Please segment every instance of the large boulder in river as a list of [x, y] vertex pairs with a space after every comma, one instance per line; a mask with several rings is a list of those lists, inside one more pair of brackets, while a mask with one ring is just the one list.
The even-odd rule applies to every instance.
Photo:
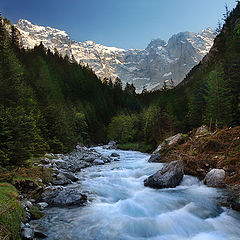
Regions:
[[184, 174], [184, 169], [183, 165], [181, 161], [173, 161], [165, 164], [164, 167], [151, 176], [144, 180], [144, 186], [146, 186], [154, 188], [160, 188], [158, 189], [165, 188], [173, 188], [180, 184]]
[[41, 196], [41, 200], [49, 204], [50, 205], [57, 205], [61, 206], [68, 205], [83, 205], [87, 200], [87, 196], [81, 192], [77, 189], [72, 188], [68, 188], [60, 186], [48, 186], [44, 191]]
[[110, 141], [108, 144], [103, 146], [104, 149], [117, 149], [117, 143], [114, 141]]
[[204, 178], [204, 182], [207, 186], [212, 187], [223, 187], [225, 184], [225, 171], [222, 169], [212, 169], [211, 171], [207, 173], [206, 177]]

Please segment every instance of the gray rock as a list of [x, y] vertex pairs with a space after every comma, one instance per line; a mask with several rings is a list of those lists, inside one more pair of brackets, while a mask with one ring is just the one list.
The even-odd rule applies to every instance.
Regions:
[[101, 159], [95, 159], [93, 162], [94, 165], [103, 165], [104, 163], [105, 162]]
[[115, 158], [112, 160], [116, 161], [120, 161], [120, 159], [119, 158]]
[[33, 206], [32, 202], [28, 200], [26, 200], [22, 202], [23, 207], [32, 208]]
[[109, 156], [114, 157], [120, 157], [120, 155], [116, 153], [113, 153]]
[[104, 161], [104, 163], [108, 163], [111, 162], [111, 158], [106, 156], [102, 156], [100, 157], [101, 159], [102, 160]]
[[44, 233], [40, 231], [36, 230], [34, 230], [34, 237], [37, 238], [47, 238], [47, 235]]
[[177, 144], [182, 138], [182, 133], [179, 133], [175, 135], [170, 137], [165, 140], [169, 146]]
[[54, 160], [52, 161], [54, 166], [55, 163], [57, 167], [63, 169], [67, 169], [68, 167], [68, 165], [66, 161], [62, 160]]
[[223, 187], [225, 184], [225, 171], [222, 169], [212, 169], [211, 171], [207, 173], [206, 177], [204, 178], [204, 182], [207, 186], [212, 187]]
[[91, 155], [89, 156], [85, 158], [84, 157], [84, 161], [92, 163], [96, 158], [96, 156], [95, 155]]
[[110, 141], [107, 145], [103, 146], [104, 149], [117, 149], [117, 143], [114, 141]]
[[34, 236], [34, 232], [33, 229], [32, 229], [29, 227], [24, 227], [22, 230], [21, 235], [22, 239], [25, 240], [32, 240]]
[[48, 203], [44, 202], [41, 202], [37, 203], [37, 206], [39, 206], [40, 210], [44, 210], [47, 206], [48, 208]]
[[72, 181], [68, 178], [61, 172], [60, 172], [53, 181], [54, 184], [57, 185], [66, 185], [72, 183]]
[[68, 205], [81, 205], [87, 202], [87, 196], [78, 190], [73, 188], [67, 188], [60, 186], [50, 186], [45, 189], [41, 196], [41, 200], [49, 204], [50, 205], [57, 205], [61, 206]]
[[78, 177], [76, 177], [73, 173], [69, 172], [61, 172], [64, 176], [74, 182], [78, 181]]
[[154, 154], [158, 153], [162, 150], [163, 150], [165, 146], [169, 146], [177, 144], [182, 138], [183, 140], [183, 136], [182, 133], [179, 133], [166, 139], [161, 143], [153, 153]]
[[146, 186], [154, 188], [173, 188], [180, 184], [181, 181], [183, 177], [184, 172], [183, 169], [184, 169], [183, 165], [181, 161], [172, 161], [174, 162], [166, 163], [162, 169], [156, 172], [156, 173], [144, 180], [144, 186]]
[[151, 155], [148, 161], [149, 162], [160, 162], [161, 158], [160, 154], [158, 153], [155, 153], [151, 154]]

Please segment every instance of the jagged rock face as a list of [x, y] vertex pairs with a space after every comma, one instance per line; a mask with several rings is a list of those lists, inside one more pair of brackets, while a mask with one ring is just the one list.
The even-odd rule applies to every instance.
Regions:
[[96, 43], [92, 41], [78, 42], [71, 40], [65, 31], [63, 31], [49, 27], [44, 27], [35, 25], [26, 20], [19, 20], [16, 25], [22, 35], [24, 48], [32, 48], [42, 41], [44, 45], [52, 51], [56, 48], [61, 55], [68, 54], [70, 57], [72, 54], [77, 61], [90, 66], [100, 78], [108, 77], [114, 79], [118, 76], [124, 83], [128, 82], [134, 84], [138, 92], [142, 90], [144, 86], [149, 90], [157, 89], [163, 85], [164, 81], [168, 81], [172, 79], [176, 85], [182, 80], [192, 67], [196, 65], [209, 52], [216, 34], [211, 29], [207, 29], [198, 34], [187, 32], [181, 32], [171, 37], [167, 43], [160, 39], [153, 39], [145, 49], [132, 49], [128, 50], [112, 47], [107, 47]]
[[59, 53], [64, 56], [67, 54], [67, 55], [71, 55], [71, 42], [70, 38], [66, 32], [64, 31], [49, 27], [47, 27], [35, 25], [30, 22], [26, 20], [21, 19], [17, 22], [16, 26], [19, 30], [22, 36], [23, 47], [32, 49], [35, 45], [39, 45], [41, 41], [48, 50], [48, 48], [53, 52], [54, 52], [56, 48]]

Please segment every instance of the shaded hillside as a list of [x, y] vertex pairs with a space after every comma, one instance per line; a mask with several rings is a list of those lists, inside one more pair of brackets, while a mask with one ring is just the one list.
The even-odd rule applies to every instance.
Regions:
[[125, 91], [122, 90], [121, 80], [115, 83], [107, 82], [102, 83], [93, 72], [90, 68], [77, 64], [74, 58], [70, 59], [67, 57], [63, 58], [56, 52], [55, 54], [44, 48], [43, 43], [31, 50], [25, 50], [19, 46], [18, 32], [13, 25], [11, 26], [9, 21], [0, 17], [0, 165], [13, 164], [20, 164], [25, 160], [35, 155], [40, 155], [46, 151], [59, 152], [63, 152], [71, 150], [76, 143], [97, 143], [107, 141], [106, 127], [112, 116], [118, 112], [136, 111], [140, 109], [140, 104], [135, 95], [134, 87], [129, 85]]
[[185, 93], [185, 96], [188, 103], [188, 114], [187, 118], [191, 127], [196, 127], [204, 123], [211, 127], [216, 126], [220, 127], [227, 126], [235, 126], [240, 124], [240, 74], [239, 76], [240, 68], [240, 3], [238, 3], [235, 9], [229, 13], [228, 9], [224, 15], [225, 21], [221, 31], [216, 38], [213, 46], [208, 54], [203, 59], [200, 63], [191, 70], [183, 81], [176, 88], [176, 93], [179, 94]]

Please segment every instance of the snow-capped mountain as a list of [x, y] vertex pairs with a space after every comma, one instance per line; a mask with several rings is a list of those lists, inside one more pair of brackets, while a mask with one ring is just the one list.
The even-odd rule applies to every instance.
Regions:
[[213, 43], [215, 36], [214, 31], [209, 28], [198, 34], [190, 32], [182, 32], [172, 36], [167, 43], [160, 39], [153, 39], [145, 49], [132, 49], [128, 50], [112, 47], [103, 46], [92, 41], [78, 42], [71, 39], [65, 31], [59, 30], [54, 28], [35, 25], [26, 20], [21, 19], [15, 24], [21, 33], [24, 48], [32, 48], [42, 41], [46, 48], [54, 52], [56, 48], [58, 52], [63, 55], [73, 55], [75, 59], [83, 64], [88, 64], [100, 78], [108, 77], [114, 80], [117, 76], [121, 79], [123, 83], [129, 82], [134, 84], [138, 92], [145, 87], [149, 90], [158, 88], [162, 86], [164, 81], [172, 80], [177, 84], [182, 80], [192, 67], [199, 63], [202, 58], [208, 53]]

